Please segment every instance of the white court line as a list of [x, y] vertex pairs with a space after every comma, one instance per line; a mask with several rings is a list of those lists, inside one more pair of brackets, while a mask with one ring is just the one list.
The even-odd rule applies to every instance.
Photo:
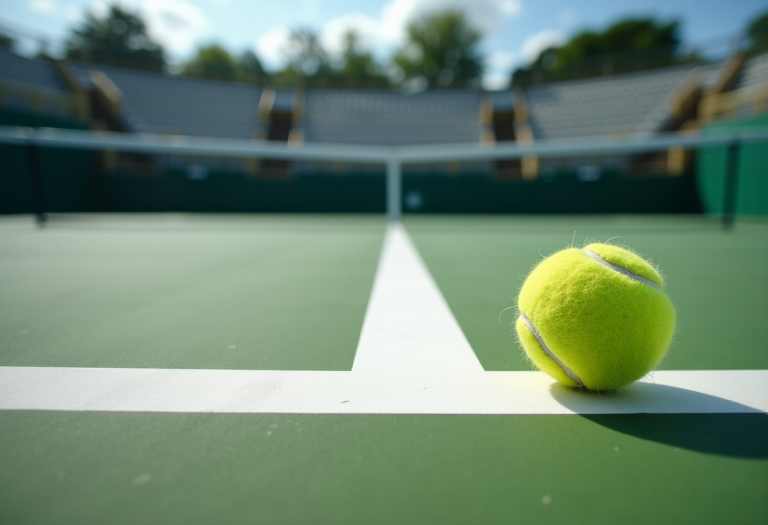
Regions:
[[129, 369], [2, 367], [0, 371], [0, 410], [42, 410], [132, 412], [358, 414], [574, 414], [685, 413], [748, 413], [768, 412], [768, 371], [662, 371], [654, 373], [654, 383], [639, 382], [614, 393], [601, 395], [570, 391], [540, 372], [485, 372], [465, 374], [400, 374], [391, 376], [369, 373], [302, 371], [260, 371], [157, 369]]
[[404, 371], [419, 374], [440, 373], [466, 374], [484, 371], [481, 365], [449, 307], [401, 223], [389, 224], [352, 368], [353, 373], [364, 372], [380, 375], [398, 375]]
[[683, 413], [768, 413], [768, 371], [657, 371], [649, 378], [607, 396], [570, 391], [539, 372], [484, 372], [468, 342], [402, 226], [395, 223], [388, 228], [352, 372], [233, 370], [64, 368], [58, 367], [0, 367], [0, 410], [38, 410], [132, 412], [247, 413], [364, 414], [574, 414]]

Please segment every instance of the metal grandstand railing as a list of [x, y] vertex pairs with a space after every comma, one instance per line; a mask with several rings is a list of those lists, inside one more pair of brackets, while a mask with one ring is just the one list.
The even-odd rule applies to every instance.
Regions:
[[[390, 220], [400, 220], [402, 213], [402, 168], [404, 164], [435, 163], [518, 159], [522, 161], [549, 158], [630, 155], [640, 155], [662, 151], [685, 150], [719, 147], [725, 151], [722, 208], [722, 222], [725, 227], [733, 224], [735, 212], [739, 149], [742, 145], [760, 143], [768, 145], [768, 128], [706, 135], [687, 133], [671, 133], [641, 137], [613, 138], [590, 138], [542, 141], [529, 143], [463, 144], [388, 147], [334, 144], [312, 144], [290, 145], [249, 140], [100, 132], [44, 128], [40, 129], [0, 126], [0, 144], [23, 146], [27, 152], [27, 164], [34, 195], [35, 212], [41, 225], [45, 222], [38, 154], [39, 148], [61, 148], [83, 150], [121, 151], [148, 154], [184, 155], [247, 158], [355, 162], [384, 165], [386, 170], [386, 210]], [[590, 180], [590, 174], [585, 171], [583, 180]]]

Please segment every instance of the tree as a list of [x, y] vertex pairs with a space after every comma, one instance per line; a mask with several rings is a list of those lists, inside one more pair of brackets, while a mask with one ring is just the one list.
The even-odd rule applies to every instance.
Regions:
[[182, 75], [221, 80], [238, 81], [261, 84], [266, 80], [268, 76], [256, 55], [251, 51], [246, 51], [238, 57], [233, 56], [225, 49], [217, 44], [211, 44], [198, 49], [195, 56], [185, 64], [182, 70]]
[[389, 83], [388, 79], [371, 53], [363, 49], [358, 32], [351, 30], [343, 34], [344, 41], [338, 71], [341, 83], [348, 87], [360, 87], [364, 88], [381, 87], [387, 87]]
[[288, 48], [285, 50], [288, 61], [288, 68], [292, 70], [298, 75], [304, 77], [323, 76], [328, 74], [331, 69], [329, 57], [326, 51], [323, 47], [317, 34], [309, 29], [297, 29], [292, 32], [289, 38]]
[[334, 74], [329, 55], [322, 45], [319, 37], [312, 29], [301, 28], [292, 30], [287, 44], [283, 51], [287, 62], [285, 68], [273, 75], [275, 83], [284, 85], [321, 86], [326, 87], [332, 80]]
[[12, 51], [15, 47], [15, 40], [10, 36], [0, 32], [0, 48], [6, 49]]
[[235, 80], [238, 76], [238, 64], [225, 49], [215, 43], [198, 49], [196, 55], [189, 61], [185, 65], [182, 71], [183, 75], [214, 79], [223, 80]]
[[389, 87], [389, 81], [383, 70], [371, 53], [363, 48], [359, 34], [352, 30], [345, 33], [341, 54], [334, 58], [323, 46], [317, 34], [307, 29], [296, 29], [291, 33], [289, 41], [284, 51], [287, 61], [286, 67], [272, 76], [274, 83], [284, 85], [295, 85], [316, 87], [375, 88]]
[[601, 32], [584, 31], [574, 36], [564, 45], [544, 49], [530, 66], [517, 69], [512, 77], [515, 84], [529, 80], [534, 75], [555, 78], [566, 72], [570, 72], [572, 77], [601, 75], [605, 70], [628, 69], [632, 70], [669, 65], [675, 62], [680, 39], [678, 35], [679, 25], [677, 21], [662, 23], [650, 18], [622, 20], [610, 26]]
[[448, 10], [443, 12], [428, 14], [410, 22], [406, 28], [406, 44], [394, 53], [393, 64], [397, 72], [397, 79], [401, 85], [421, 85], [428, 88], [447, 87], [461, 87], [477, 84], [483, 72], [483, 59], [479, 52], [478, 46], [483, 34], [471, 26], [462, 11]]
[[239, 70], [242, 80], [259, 84], [263, 83], [268, 77], [268, 75], [258, 57], [251, 51], [246, 51], [239, 57]]
[[747, 31], [748, 47], [748, 52], [755, 53], [768, 49], [768, 12], [766, 12], [752, 20], [748, 27]]
[[109, 6], [107, 13], [102, 18], [92, 12], [88, 13], [80, 27], [74, 29], [65, 44], [67, 58], [91, 61], [99, 63], [159, 71], [164, 70], [166, 63], [163, 47], [148, 36], [146, 24], [140, 16], [116, 4]]

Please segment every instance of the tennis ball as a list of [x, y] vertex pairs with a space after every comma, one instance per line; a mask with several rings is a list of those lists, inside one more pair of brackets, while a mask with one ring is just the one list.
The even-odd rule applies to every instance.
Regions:
[[564, 385], [600, 391], [616, 389], [643, 377], [661, 361], [671, 341], [675, 324], [675, 311], [669, 299], [663, 291], [664, 283], [658, 272], [645, 260], [630, 251], [608, 244], [591, 244], [582, 249], [570, 248], [558, 252], [540, 262], [531, 272], [525, 281], [518, 297], [519, 316], [516, 327], [520, 343], [534, 365]]

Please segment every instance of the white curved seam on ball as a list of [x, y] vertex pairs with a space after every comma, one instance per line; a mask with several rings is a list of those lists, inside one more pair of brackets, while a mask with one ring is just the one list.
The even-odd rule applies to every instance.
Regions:
[[583, 381], [566, 365], [551, 351], [544, 341], [542, 337], [530, 319], [525, 314], [521, 313], [520, 318], [529, 329], [537, 340], [544, 352], [556, 362], [570, 378], [577, 382], [579, 385], [583, 385]]
[[646, 278], [634, 273], [627, 269], [609, 262], [598, 254], [590, 250], [584, 249], [582, 251], [588, 255], [589, 257], [605, 266], [618, 272], [632, 279], [649, 285], [660, 291], [661, 291], [661, 287], [656, 283]]

